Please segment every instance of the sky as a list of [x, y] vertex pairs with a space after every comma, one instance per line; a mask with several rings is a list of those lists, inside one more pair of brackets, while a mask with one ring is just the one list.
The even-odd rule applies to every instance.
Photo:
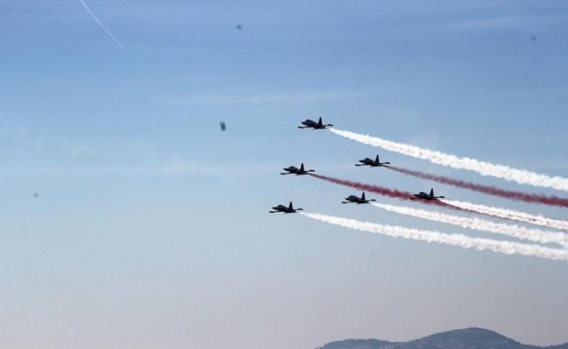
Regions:
[[[334, 340], [363, 337], [402, 342], [442, 331], [475, 326], [488, 328], [527, 344], [550, 345], [568, 342], [568, 262], [500, 254], [365, 233], [322, 223], [300, 215], [270, 215], [269, 207], [292, 200], [303, 210], [373, 222], [495, 239], [502, 237], [389, 213], [369, 205], [341, 205], [341, 199], [358, 191], [308, 177], [279, 176], [281, 168], [303, 162], [321, 174], [412, 192], [430, 190], [453, 199], [520, 210], [565, 220], [566, 209], [516, 202], [404, 176], [389, 170], [354, 167], [356, 160], [380, 154], [382, 160], [407, 168], [508, 189], [568, 197], [567, 193], [522, 185], [436, 165], [348, 140], [326, 131], [298, 130], [300, 120], [322, 116], [338, 128], [550, 175], [568, 177], [566, 158], [568, 46], [566, 42], [568, 11], [565, 1], [292, 1], [72, 0], [3, 0], [0, 6], [0, 228], [0, 347], [17, 349], [114, 348], [314, 348]], [[367, 193], [384, 203], [425, 207]]]

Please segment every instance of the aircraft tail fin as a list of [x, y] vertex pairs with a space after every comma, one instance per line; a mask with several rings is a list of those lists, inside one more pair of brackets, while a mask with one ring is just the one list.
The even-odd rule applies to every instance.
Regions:
[[304, 172], [305, 171], [304, 164], [305, 163], [301, 163], [300, 171]]
[[429, 195], [430, 197], [434, 197], [434, 191], [432, 187]]
[[322, 126], [322, 117], [319, 117], [318, 124], [320, 126]]
[[293, 204], [291, 200], [289, 204], [289, 209], [293, 209]]
[[362, 196], [361, 197], [362, 201], [365, 201], [366, 200], [365, 193], [366, 192], [362, 192]]
[[379, 162], [380, 164], [379, 155], [377, 155], [375, 161], [378, 165]]

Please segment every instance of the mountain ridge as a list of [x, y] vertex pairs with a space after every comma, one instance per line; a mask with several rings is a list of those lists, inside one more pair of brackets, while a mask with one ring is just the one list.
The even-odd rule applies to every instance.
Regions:
[[568, 342], [563, 344], [550, 346], [537, 346], [524, 344], [490, 330], [476, 327], [454, 330], [438, 333], [417, 339], [404, 342], [393, 342], [376, 339], [350, 339], [328, 343], [323, 346], [315, 349], [568, 349]]

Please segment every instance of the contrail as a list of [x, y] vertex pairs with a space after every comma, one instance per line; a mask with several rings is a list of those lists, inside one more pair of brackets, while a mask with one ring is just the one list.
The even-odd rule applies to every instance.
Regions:
[[549, 205], [553, 206], [568, 207], [568, 199], [553, 196], [549, 196], [538, 194], [531, 194], [501, 189], [496, 187], [476, 184], [443, 176], [434, 175], [422, 172], [394, 166], [385, 165], [384, 167], [400, 173], [416, 177], [430, 180], [445, 184], [467, 189], [495, 196], [531, 203], [535, 203]]
[[501, 218], [511, 220], [515, 220], [521, 222], [562, 230], [568, 230], [568, 221], [558, 220], [545, 217], [541, 215], [535, 215], [524, 212], [511, 210], [495, 207], [459, 201], [444, 199], [438, 199], [441, 201], [451, 206], [459, 207], [464, 210], [475, 212]]
[[568, 260], [568, 251], [561, 249], [554, 249], [537, 245], [532, 245], [517, 243], [513, 242], [479, 238], [474, 238], [459, 234], [445, 234], [438, 232], [414, 229], [395, 226], [383, 225], [367, 222], [361, 222], [356, 220], [325, 215], [317, 213], [309, 213], [303, 212], [300, 214], [313, 219], [347, 228], [390, 236], [438, 243], [461, 247], [467, 249], [474, 248], [480, 250], [490, 250], [494, 252], [508, 254], [517, 254], [544, 258], [554, 260]]
[[87, 5], [84, 0], [79, 0], [84, 7], [88, 13], [97, 23], [100, 27], [102, 29], [108, 34], [115, 43], [119, 46], [121, 50], [125, 51], [125, 49], [123, 46], [117, 39], [103, 24], [94, 14]]
[[568, 248], [568, 235], [561, 233], [527, 228], [522, 226], [497, 223], [481, 219], [457, 216], [408, 207], [398, 206], [376, 203], [371, 204], [377, 207], [392, 212], [408, 215], [415, 217], [455, 225], [464, 228], [496, 233], [520, 239], [524, 239], [544, 244], [549, 243], [555, 243]]
[[330, 128], [329, 130], [333, 133], [359, 142], [417, 158], [427, 160], [433, 163], [458, 169], [464, 169], [474, 171], [484, 176], [489, 176], [517, 182], [517, 183], [568, 191], [568, 179], [558, 176], [552, 177], [524, 170], [515, 169], [507, 166], [489, 163], [465, 157], [459, 157], [410, 145], [384, 140], [380, 138], [364, 135], [342, 130]]
[[[366, 184], [358, 182], [340, 179], [322, 175], [314, 173], [309, 173], [310, 176], [327, 181], [333, 183], [353, 188], [378, 194], [385, 196], [399, 199], [404, 200], [409, 200], [414, 197], [414, 194], [407, 192], [396, 190], [374, 185]], [[436, 200], [417, 200], [423, 203], [445, 207], [447, 208], [461, 210], [457, 207], [453, 205], [448, 205], [440, 201]]]

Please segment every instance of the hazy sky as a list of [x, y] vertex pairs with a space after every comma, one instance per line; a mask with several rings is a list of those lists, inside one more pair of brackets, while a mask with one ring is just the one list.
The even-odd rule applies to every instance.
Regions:
[[[319, 173], [414, 192], [432, 188], [452, 199], [512, 208], [566, 220], [566, 210], [513, 202], [400, 175], [389, 170], [354, 167], [356, 160], [379, 153], [383, 160], [409, 168], [510, 189], [566, 196], [561, 192], [533, 188], [443, 167], [350, 141], [326, 131], [297, 130], [300, 120], [321, 116], [343, 129], [567, 178], [568, 7], [564, 1], [286, 1], [86, 0], [94, 18], [79, 0], [3, 0], [0, 6], [0, 347], [15, 349], [208, 348], [265, 349], [313, 348], [336, 339], [373, 337], [392, 341], [412, 339], [439, 331], [473, 326], [489, 328], [527, 344], [551, 345], [568, 341], [568, 263], [530, 257], [512, 256], [380, 236], [327, 225], [299, 215], [269, 215], [270, 206], [292, 200], [305, 210], [375, 222], [492, 238], [499, 237], [388, 213], [371, 206], [344, 206], [339, 201], [357, 191], [307, 177], [279, 176], [280, 168], [304, 162]], [[367, 194], [381, 201], [398, 204], [402, 202]], [[218, 128], [221, 120], [228, 126], [224, 133]]]

